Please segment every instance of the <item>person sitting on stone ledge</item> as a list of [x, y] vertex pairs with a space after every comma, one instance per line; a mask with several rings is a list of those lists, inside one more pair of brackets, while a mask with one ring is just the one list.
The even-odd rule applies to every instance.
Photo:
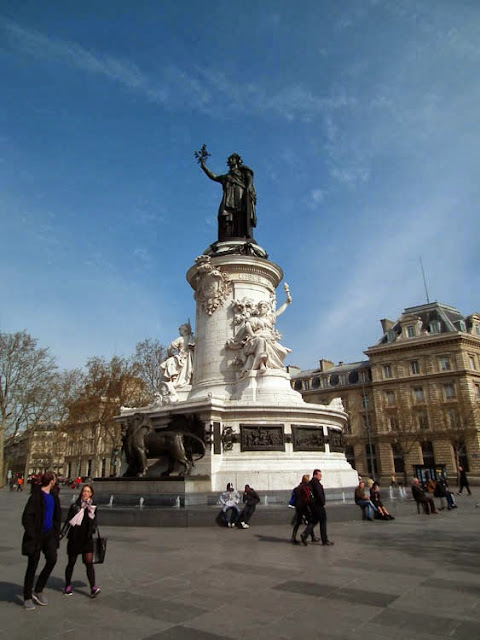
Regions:
[[447, 482], [443, 477], [439, 475], [435, 484], [434, 496], [440, 499], [440, 506], [439, 510], [444, 510], [444, 500], [447, 500], [448, 510], [457, 508], [452, 493], [448, 490], [448, 486]]
[[[238, 505], [240, 498], [239, 493], [234, 488], [232, 483], [228, 483], [226, 491], [221, 494], [219, 500], [222, 507], [222, 513], [227, 526], [231, 528], [235, 528], [239, 513], [239, 509]], [[230, 516], [227, 514], [231, 510]]]
[[413, 497], [417, 504], [421, 504], [426, 515], [439, 513], [436, 511], [434, 502], [432, 498], [427, 496], [424, 491], [420, 485], [418, 478], [414, 477], [411, 488]]
[[377, 509], [368, 496], [365, 492], [365, 482], [361, 479], [354, 493], [354, 498], [355, 502], [362, 510], [362, 519], [365, 520], [373, 521], [373, 516], [374, 512], [377, 512]]
[[256, 508], [256, 505], [260, 502], [260, 498], [255, 490], [246, 483], [245, 488], [243, 495], [243, 499], [244, 507], [239, 517], [240, 525], [243, 529], [249, 528], [249, 522]]
[[395, 519], [388, 511], [381, 501], [379, 487], [378, 482], [374, 481], [370, 490], [370, 497], [372, 502], [374, 506], [377, 510], [376, 517], [380, 519], [387, 520], [393, 520]]

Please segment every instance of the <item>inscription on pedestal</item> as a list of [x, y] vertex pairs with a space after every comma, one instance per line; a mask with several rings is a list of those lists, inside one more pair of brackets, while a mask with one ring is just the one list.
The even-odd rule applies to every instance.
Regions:
[[323, 427], [317, 427], [297, 425], [292, 425], [293, 445], [293, 451], [325, 451], [325, 437], [323, 431]]
[[240, 425], [241, 437], [241, 451], [285, 451], [285, 442], [283, 425], [256, 426], [248, 425]]

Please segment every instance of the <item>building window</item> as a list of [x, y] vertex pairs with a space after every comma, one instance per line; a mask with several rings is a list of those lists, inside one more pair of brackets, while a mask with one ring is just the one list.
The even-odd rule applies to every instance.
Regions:
[[106, 459], [104, 458], [102, 459], [101, 470], [101, 477], [105, 477], [106, 475]]
[[404, 456], [403, 456], [400, 448], [397, 444], [393, 444], [392, 447], [393, 460], [394, 464], [394, 469], [396, 473], [405, 473], [405, 467]]
[[450, 371], [451, 369], [450, 358], [447, 356], [443, 356], [439, 357], [439, 367], [440, 371]]
[[429, 333], [433, 334], [437, 334], [441, 332], [441, 326], [440, 321], [436, 320], [435, 320], [430, 323], [429, 332]]
[[390, 390], [385, 392], [385, 400], [387, 405], [389, 406], [393, 406], [395, 403], [395, 392]]
[[89, 459], [87, 465], [87, 472], [86, 476], [90, 478], [92, 475], [92, 461], [93, 460]]
[[363, 394], [362, 397], [362, 405], [363, 409], [367, 409], [369, 405], [369, 400], [367, 395], [365, 394]]
[[462, 440], [458, 440], [460, 441], [455, 442], [454, 449], [455, 456], [458, 466], [462, 466], [469, 473], [469, 466], [467, 452], [466, 443]]
[[368, 430], [371, 429], [372, 421], [372, 415], [367, 412], [363, 414], [364, 427]]
[[363, 370], [361, 373], [361, 379], [363, 383], [366, 383], [372, 380], [372, 376], [371, 369], [367, 369], [369, 370]]
[[333, 386], [337, 386], [339, 383], [339, 378], [338, 374], [334, 374], [330, 376], [330, 385]]
[[416, 415], [418, 428], [421, 430], [428, 430], [429, 428], [428, 417], [426, 412], [424, 411], [418, 411]]
[[416, 360], [412, 361], [411, 360], [410, 366], [411, 370], [411, 374], [414, 375], [419, 374], [420, 372], [419, 362]]
[[297, 391], [301, 391], [302, 387], [302, 381], [300, 380], [296, 380], [294, 383], [294, 389]]
[[415, 402], [419, 403], [420, 402], [424, 402], [424, 394], [423, 387], [414, 387], [413, 391]]
[[475, 384], [475, 399], [478, 401], [480, 401], [480, 386], [479, 384]]
[[399, 426], [398, 417], [396, 414], [390, 414], [388, 418], [389, 426], [389, 427], [391, 431], [395, 431], [399, 430]]
[[435, 462], [433, 446], [432, 442], [426, 441], [421, 444], [422, 450], [423, 462], [426, 467], [433, 468], [435, 467]]
[[449, 427], [455, 429], [459, 426], [459, 419], [457, 410], [454, 408], [450, 408], [447, 412], [447, 422]]
[[410, 325], [408, 326], [407, 327], [407, 337], [411, 338], [415, 336], [415, 327], [414, 325]]
[[389, 364], [385, 365], [384, 365], [383, 369], [384, 377], [385, 379], [389, 379], [392, 378], [392, 374], [391, 365]]
[[356, 371], [352, 371], [351, 373], [350, 371], [348, 378], [348, 382], [351, 384], [355, 384], [357, 383], [359, 379], [358, 372]]
[[447, 400], [451, 399], [456, 397], [456, 392], [455, 388], [453, 384], [445, 384], [444, 387], [444, 395]]
[[320, 386], [320, 378], [318, 377], [314, 377], [312, 380], [311, 385], [313, 389], [318, 389]]
[[476, 369], [475, 362], [475, 358], [473, 355], [469, 355], [469, 361], [470, 369], [474, 370]]

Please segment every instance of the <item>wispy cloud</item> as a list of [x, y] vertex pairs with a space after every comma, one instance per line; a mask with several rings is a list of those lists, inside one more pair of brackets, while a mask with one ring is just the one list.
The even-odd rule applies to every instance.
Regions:
[[132, 61], [96, 51], [91, 51], [72, 41], [51, 37], [9, 21], [2, 20], [0, 26], [6, 34], [11, 47], [35, 58], [50, 60], [69, 65], [88, 73], [101, 75], [125, 87], [166, 108], [187, 106], [216, 116], [233, 111], [259, 115], [272, 114], [288, 120], [300, 119], [304, 121], [353, 105], [353, 100], [341, 89], [321, 97], [301, 83], [275, 90], [253, 82], [243, 83], [233, 79], [218, 69], [197, 67], [188, 71], [172, 64], [166, 65], [160, 73], [161, 78], [149, 76]]
[[325, 191], [319, 188], [315, 188], [310, 191], [306, 200], [306, 206], [313, 210], [318, 209], [323, 202], [325, 198]]

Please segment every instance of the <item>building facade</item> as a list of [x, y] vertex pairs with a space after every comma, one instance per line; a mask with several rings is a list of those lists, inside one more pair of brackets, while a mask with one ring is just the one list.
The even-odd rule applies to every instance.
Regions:
[[306, 402], [327, 403], [334, 397], [341, 397], [349, 419], [344, 435], [347, 458], [360, 474], [374, 476], [385, 483], [394, 475], [398, 481], [406, 482], [422, 466], [429, 468], [442, 467], [450, 479], [455, 479], [459, 463], [466, 467], [471, 476], [480, 478], [480, 314], [464, 317], [456, 308], [435, 302], [405, 309], [398, 321], [382, 320], [382, 335], [378, 343], [365, 351], [368, 360], [346, 364], [321, 360], [318, 369], [306, 371], [290, 369], [293, 387], [301, 392]]
[[66, 446], [66, 435], [55, 424], [43, 424], [33, 425], [18, 435], [8, 437], [5, 442], [4, 453], [6, 470], [26, 477], [43, 473], [51, 469], [59, 476], [64, 476], [64, 458]]

